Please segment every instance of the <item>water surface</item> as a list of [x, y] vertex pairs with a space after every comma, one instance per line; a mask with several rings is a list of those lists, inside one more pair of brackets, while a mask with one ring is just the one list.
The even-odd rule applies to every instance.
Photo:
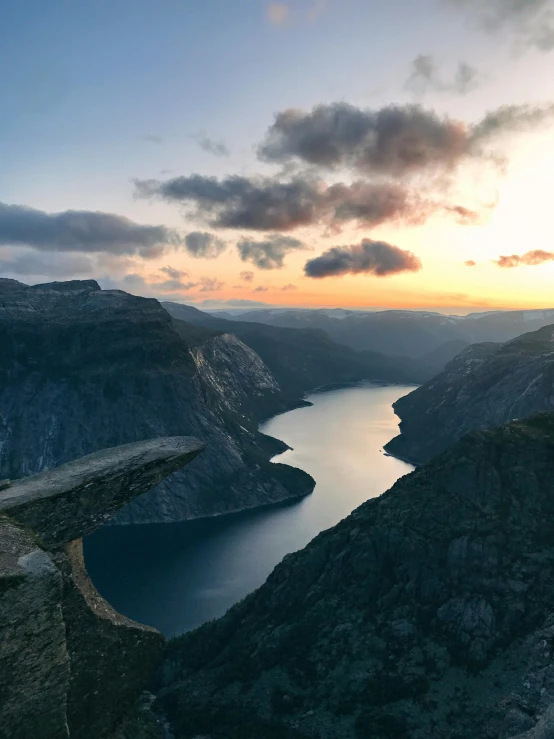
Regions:
[[398, 422], [391, 404], [414, 388], [406, 386], [378, 386], [367, 385], [312, 395], [308, 398], [314, 405], [275, 417], [261, 427], [263, 432], [282, 440], [293, 448], [273, 460], [302, 468], [314, 477], [317, 484], [313, 494], [296, 503], [250, 512], [184, 523], [123, 527], [105, 527], [84, 541], [86, 564], [91, 578], [102, 595], [119, 611], [138, 621], [155, 626], [168, 636], [182, 633], [224, 613], [229, 607], [260, 585], [278, 562], [288, 553], [302, 548], [319, 532], [336, 524], [361, 503], [384, 492], [401, 476], [412, 470], [411, 466], [384, 454], [382, 446], [397, 433]]

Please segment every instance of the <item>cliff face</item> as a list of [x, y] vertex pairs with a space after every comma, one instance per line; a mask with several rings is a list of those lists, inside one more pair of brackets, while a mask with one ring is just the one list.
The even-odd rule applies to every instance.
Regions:
[[368, 380], [386, 382], [415, 384], [426, 381], [436, 373], [432, 366], [406, 357], [392, 357], [373, 351], [359, 352], [333, 340], [323, 330], [308, 328], [291, 328], [223, 319], [181, 304], [164, 302], [163, 306], [178, 322], [182, 321], [211, 330], [234, 334], [258, 354], [269, 368], [285, 391], [297, 396], [317, 387]]
[[339, 739], [508, 739], [543, 739], [552, 736], [554, 701], [554, 415], [541, 415], [496, 430], [471, 434], [424, 467], [398, 481], [388, 493], [366, 503], [333, 529], [322, 533], [302, 551], [287, 556], [262, 586], [220, 619], [171, 643], [160, 675], [159, 698], [179, 739], [201, 736], [211, 739], [298, 738]]
[[100, 452], [42, 474], [1, 486], [0, 501], [0, 730], [4, 739], [109, 739], [148, 683], [160, 655], [165, 640], [156, 630], [133, 622], [114, 611], [98, 594], [87, 576], [82, 557], [82, 536], [91, 532], [117, 509], [162, 480], [166, 476], [192, 461], [204, 447], [198, 440], [180, 437], [142, 442]]
[[452, 361], [440, 375], [395, 403], [394, 408], [401, 421], [400, 434], [385, 447], [392, 454], [416, 464], [424, 463], [471, 430], [490, 428], [514, 419], [525, 417], [533, 413], [554, 410], [554, 326], [547, 326], [535, 332], [525, 334], [505, 344], [480, 344], [471, 346]]
[[261, 417], [287, 409], [289, 401], [260, 357], [234, 337], [198, 330], [179, 332], [157, 301], [135, 297], [119, 291], [102, 291], [94, 281], [61, 283], [30, 287], [0, 279], [0, 479], [30, 475], [106, 447], [159, 436], [191, 435], [206, 439], [207, 447], [200, 464], [178, 473], [121, 511], [116, 519], [120, 524], [172, 521], [231, 512], [304, 495], [312, 491], [315, 482], [302, 471], [268, 463], [271, 456], [282, 449], [281, 444], [258, 433], [257, 424]]

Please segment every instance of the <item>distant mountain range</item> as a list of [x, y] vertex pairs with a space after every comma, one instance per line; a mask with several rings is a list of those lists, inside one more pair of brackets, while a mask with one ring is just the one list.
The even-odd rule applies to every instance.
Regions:
[[401, 421], [401, 434], [386, 445], [387, 452], [417, 464], [424, 463], [445, 449], [469, 431], [490, 428], [514, 419], [523, 418], [535, 412], [554, 410], [554, 325], [549, 325], [502, 344], [488, 343], [472, 345], [455, 358], [442, 373], [395, 403], [394, 408]]
[[357, 351], [343, 344], [339, 338], [333, 341], [325, 331], [317, 328], [285, 327], [268, 325], [263, 323], [232, 320], [200, 311], [193, 307], [171, 302], [162, 302], [163, 306], [174, 318], [211, 331], [232, 333], [257, 353], [275, 376], [282, 389], [296, 396], [319, 387], [365, 380], [398, 383], [418, 384], [426, 381], [442, 369], [443, 363], [424, 362], [407, 357], [385, 355], [376, 351]]
[[[523, 333], [535, 330], [554, 322], [554, 310], [498, 311], [471, 314], [467, 316], [450, 316], [432, 312], [400, 311], [361, 312], [337, 309], [302, 310], [270, 309], [244, 312], [239, 314], [217, 313], [218, 317], [244, 322], [254, 322], [283, 327], [302, 329], [311, 328], [324, 330], [333, 340], [359, 351], [369, 350], [391, 356], [411, 357], [433, 365], [433, 352], [448, 343], [459, 350], [470, 344], [485, 341], [505, 342]], [[448, 361], [455, 355], [445, 351], [444, 355]]]

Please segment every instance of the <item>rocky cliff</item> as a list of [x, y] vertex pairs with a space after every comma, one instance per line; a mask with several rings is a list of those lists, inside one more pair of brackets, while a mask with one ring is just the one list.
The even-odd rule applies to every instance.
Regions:
[[373, 351], [360, 352], [333, 340], [323, 330], [311, 328], [289, 328], [252, 322], [233, 321], [206, 313], [190, 306], [164, 301], [163, 306], [176, 320], [214, 331], [234, 334], [258, 354], [269, 368], [284, 390], [296, 397], [319, 387], [367, 380], [394, 383], [418, 384], [426, 381], [439, 371], [432, 362], [421, 362], [405, 357], [392, 357]]
[[471, 346], [455, 358], [442, 373], [410, 394], [398, 400], [393, 408], [401, 420], [400, 427], [401, 434], [386, 445], [387, 452], [416, 464], [424, 463], [469, 431], [490, 428], [514, 419], [525, 417], [535, 412], [554, 410], [554, 326], [547, 326], [534, 332], [526, 334], [504, 344], [480, 344]]
[[177, 473], [118, 513], [118, 523], [136, 523], [174, 521], [235, 511], [305, 495], [313, 490], [314, 480], [300, 470], [269, 463], [270, 457], [285, 446], [257, 432], [259, 418], [288, 409], [292, 402], [259, 357], [235, 337], [184, 325], [178, 332], [169, 316], [156, 300], [135, 297], [120, 291], [104, 291], [92, 280], [28, 286], [7, 279], [0, 282], [0, 479], [31, 475], [105, 447], [161, 436], [190, 435], [205, 439], [208, 446], [199, 464]]
[[321, 534], [302, 551], [287, 556], [260, 589], [230, 610], [226, 616], [172, 642], [161, 673], [158, 701], [169, 715], [176, 738], [231, 739], [299, 739], [307, 737], [322, 739], [508, 739], [547, 739], [554, 730], [554, 415], [542, 415], [495, 430], [470, 434], [426, 466], [399, 480], [389, 492], [364, 504], [340, 524]]
[[124, 504], [158, 484], [162, 479], [192, 461], [204, 447], [195, 439], [178, 437], [157, 439], [105, 450], [33, 477], [0, 485], [0, 734], [6, 739], [111, 739], [151, 678], [165, 640], [155, 629], [135, 623], [114, 611], [98, 594], [89, 579], [83, 562], [81, 537], [94, 530]]

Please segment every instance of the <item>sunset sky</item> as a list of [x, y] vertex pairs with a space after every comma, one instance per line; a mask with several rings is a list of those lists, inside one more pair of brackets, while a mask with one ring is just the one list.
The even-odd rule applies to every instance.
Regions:
[[0, 8], [0, 53], [2, 108], [0, 127], [0, 275], [31, 284], [60, 279], [98, 279], [102, 286], [209, 308], [270, 306], [431, 309], [465, 314], [473, 309], [554, 307], [554, 0], [392, 0], [384, 4], [361, 0], [291, 0], [285, 3], [243, 0], [17, 0]]

